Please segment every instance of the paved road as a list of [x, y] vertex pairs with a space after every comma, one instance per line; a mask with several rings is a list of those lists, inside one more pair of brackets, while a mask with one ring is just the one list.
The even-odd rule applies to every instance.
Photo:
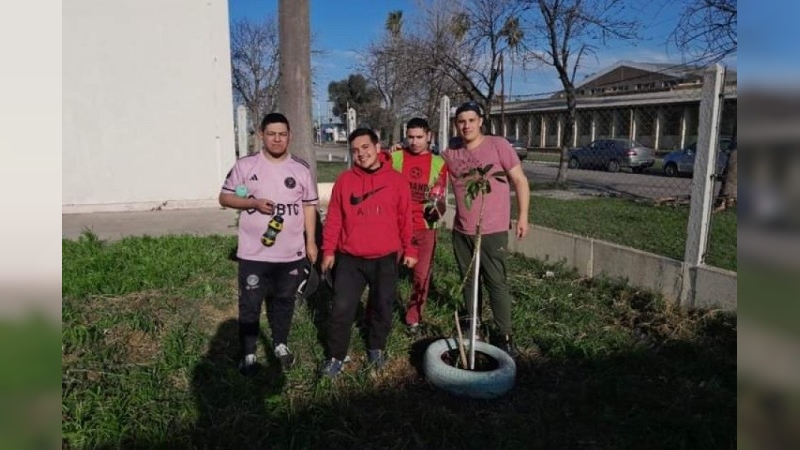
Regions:
[[236, 215], [234, 210], [215, 207], [209, 208], [124, 212], [102, 212], [82, 214], [62, 214], [62, 238], [69, 239], [76, 239], [86, 231], [91, 231], [99, 238], [105, 240], [116, 240], [128, 236], [160, 236], [174, 234], [207, 235], [217, 234], [228, 235], [236, 235], [235, 223]]
[[[657, 174], [638, 174], [622, 171], [618, 173], [612, 173], [595, 170], [579, 170], [569, 170], [568, 176], [571, 183], [580, 187], [588, 187], [616, 193], [646, 198], [685, 197], [689, 195], [691, 190], [691, 178], [683, 177], [670, 178]], [[555, 182], [558, 168], [555, 163], [524, 161], [524, 171], [531, 181], [535, 183]]]

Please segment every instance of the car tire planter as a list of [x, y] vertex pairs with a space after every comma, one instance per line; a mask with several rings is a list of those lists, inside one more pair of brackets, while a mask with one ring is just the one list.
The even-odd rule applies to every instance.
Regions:
[[[492, 359], [497, 363], [497, 367], [492, 370], [485, 371], [460, 369], [448, 363], [442, 358], [446, 354], [458, 350], [456, 339], [440, 339], [430, 344], [425, 353], [423, 365], [424, 372], [428, 380], [435, 386], [454, 395], [480, 399], [491, 399], [501, 396], [510, 390], [514, 386], [516, 371], [516, 365], [513, 359], [505, 352], [499, 348], [484, 342], [476, 341], [475, 352], [480, 353]], [[467, 340], [464, 345], [469, 345]]]

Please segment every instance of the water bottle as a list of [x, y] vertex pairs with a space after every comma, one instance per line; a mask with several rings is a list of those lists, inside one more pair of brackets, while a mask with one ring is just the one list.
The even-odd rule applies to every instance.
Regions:
[[283, 223], [284, 221], [282, 216], [276, 215], [271, 219], [265, 232], [261, 237], [261, 241], [264, 246], [271, 247], [275, 243], [277, 236], [283, 228]]
[[[425, 214], [426, 221], [431, 225], [437, 222], [441, 217], [441, 212], [439, 209], [439, 204], [445, 199], [446, 191], [443, 186], [436, 184], [429, 189], [427, 196], [426, 204], [423, 211]], [[432, 214], [435, 212], [435, 216]]]
[[445, 194], [445, 188], [438, 183], [430, 188], [428, 194], [428, 198], [431, 203], [435, 205], [440, 202], [444, 198]]

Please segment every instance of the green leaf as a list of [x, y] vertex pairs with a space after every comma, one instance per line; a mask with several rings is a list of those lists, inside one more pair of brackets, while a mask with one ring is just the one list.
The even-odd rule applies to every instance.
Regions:
[[464, 200], [465, 206], [468, 208], [466, 209], [471, 209], [472, 205], [472, 198], [471, 196], [467, 196]]
[[482, 171], [482, 174], [486, 174], [490, 171], [493, 166], [493, 164], [489, 164], [485, 166]]

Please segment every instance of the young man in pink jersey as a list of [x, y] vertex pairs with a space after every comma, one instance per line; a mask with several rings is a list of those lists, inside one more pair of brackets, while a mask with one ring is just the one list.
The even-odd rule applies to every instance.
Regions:
[[[483, 198], [476, 198], [470, 208], [465, 204], [467, 179], [461, 178], [473, 169], [492, 165], [490, 172], [505, 171], [515, 191], [519, 215], [514, 233], [517, 239], [521, 239], [528, 234], [528, 220], [530, 189], [519, 158], [507, 140], [502, 137], [484, 135], [481, 129], [483, 122], [480, 106], [475, 102], [468, 102], [457, 108], [455, 120], [460, 142], [459, 148], [448, 148], [442, 154], [447, 164], [456, 200], [456, 211], [453, 229], [453, 245], [455, 255], [462, 277], [466, 276], [470, 278], [464, 289], [465, 311], [472, 311], [472, 273], [466, 273], [475, 247], [475, 239], [481, 206], [485, 204], [481, 225], [480, 276], [488, 291], [493, 318], [500, 335], [499, 346], [513, 357], [518, 355], [512, 336], [511, 309], [512, 301], [506, 275], [506, 261], [508, 238], [508, 231], [511, 227], [510, 208], [510, 185], [490, 177], [491, 192]], [[478, 305], [478, 321], [482, 305]]]
[[314, 239], [316, 226], [317, 187], [307, 162], [287, 152], [291, 135], [287, 117], [278, 113], [269, 113], [263, 119], [259, 128], [259, 134], [263, 142], [263, 151], [240, 158], [227, 175], [219, 196], [219, 203], [223, 206], [241, 210], [238, 229], [239, 338], [243, 356], [239, 370], [248, 377], [258, 371], [256, 350], [262, 302], [266, 299], [266, 311], [271, 333], [274, 354], [284, 370], [293, 365], [294, 357], [288, 346], [288, 338], [294, 311], [296, 291], [304, 278], [303, 270], [309, 262], [313, 264], [317, 258], [318, 250]]
[[431, 134], [427, 120], [420, 118], [413, 118], [406, 123], [406, 145], [392, 152], [392, 167], [402, 173], [408, 178], [411, 195], [413, 223], [414, 227], [413, 244], [419, 251], [418, 261], [413, 270], [413, 288], [406, 310], [405, 321], [410, 335], [418, 335], [424, 306], [427, 300], [432, 264], [436, 243], [438, 225], [446, 207], [447, 169], [444, 160], [441, 156], [432, 154], [430, 150]]
[[412, 244], [413, 229], [410, 196], [407, 178], [392, 169], [388, 152], [381, 152], [378, 136], [371, 129], [360, 128], [353, 131], [347, 139], [355, 166], [339, 175], [333, 187], [323, 230], [322, 259], [321, 268], [323, 272], [335, 270], [334, 299], [327, 332], [327, 359], [322, 368], [322, 375], [333, 378], [340, 374], [349, 346], [353, 321], [365, 287], [369, 286], [371, 299], [367, 341], [369, 363], [378, 370], [386, 362], [385, 347], [392, 323], [392, 309], [396, 295], [399, 261], [411, 269], [417, 262], [417, 250]]

